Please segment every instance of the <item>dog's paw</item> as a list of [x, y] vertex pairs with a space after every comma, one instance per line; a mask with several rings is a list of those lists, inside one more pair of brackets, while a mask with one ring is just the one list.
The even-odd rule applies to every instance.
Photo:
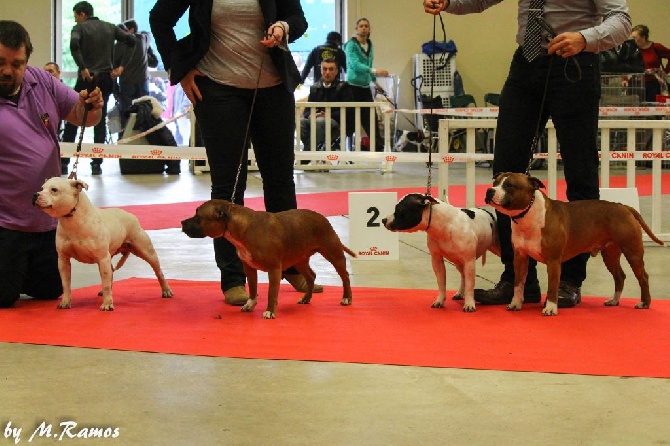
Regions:
[[509, 304], [506, 307], [508, 311], [519, 311], [521, 310], [521, 306], [519, 305], [517, 305], [513, 302]]
[[554, 316], [558, 315], [558, 308], [557, 304], [550, 301], [547, 301], [543, 310], [542, 311], [542, 315], [545, 316]]
[[464, 300], [463, 294], [457, 293], [452, 296], [452, 300], [456, 300], [454, 301], [460, 300]]
[[311, 295], [310, 297], [304, 296], [302, 296], [304, 297], [297, 301], [298, 304], [309, 304], [311, 300]]
[[462, 310], [464, 312], [473, 313], [471, 312], [476, 312], [476, 306], [474, 305], [464, 304]]
[[619, 304], [619, 300], [617, 299], [611, 299], [604, 302], [605, 307], [606, 306], [618, 306]]
[[163, 290], [162, 294], [162, 298], [171, 298], [173, 297], [173, 293], [171, 289], [166, 289], [168, 290]]
[[347, 306], [351, 305], [352, 301], [352, 299], [351, 298], [343, 297], [340, 304], [343, 306]]
[[444, 302], [438, 299], [431, 304], [431, 308], [444, 308]]
[[67, 303], [62, 302], [58, 304], [57, 309], [70, 309], [71, 307], [70, 303], [69, 302]]
[[104, 304], [100, 306], [100, 310], [103, 311], [114, 311], [114, 307], [113, 304]]
[[650, 305], [646, 303], [642, 302], [638, 302], [635, 306], [635, 309], [649, 309], [650, 307]]
[[275, 319], [275, 314], [271, 312], [266, 310], [263, 314], [263, 319]]

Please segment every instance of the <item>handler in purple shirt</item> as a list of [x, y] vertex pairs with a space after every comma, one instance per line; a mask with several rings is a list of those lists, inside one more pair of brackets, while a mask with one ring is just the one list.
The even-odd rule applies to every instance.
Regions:
[[27, 63], [33, 49], [28, 33], [23, 26], [14, 21], [0, 20], [0, 136], [0, 236], [0, 308], [11, 307], [22, 293], [38, 299], [57, 299], [63, 292], [58, 270], [55, 237], [57, 221], [32, 205], [32, 198], [47, 178], [60, 175], [60, 150], [57, 135], [59, 121], [64, 120], [81, 126], [86, 104], [91, 106], [85, 125], [94, 126], [100, 119], [103, 99], [99, 89], [78, 93], [61, 83], [42, 68], [28, 67]]

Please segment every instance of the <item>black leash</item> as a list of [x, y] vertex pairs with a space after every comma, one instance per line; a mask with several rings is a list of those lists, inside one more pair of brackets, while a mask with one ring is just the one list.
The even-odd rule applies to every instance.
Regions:
[[[79, 135], [75, 155], [75, 159], [72, 170], [67, 179], [72, 179], [77, 180], [77, 172], [80, 155], [82, 149], [82, 145], [84, 133], [86, 126], [87, 119], [88, 113], [92, 108], [92, 104], [85, 104], [84, 109], [82, 121], [79, 131]], [[90, 94], [95, 88], [95, 78], [93, 74], [91, 79], [86, 87], [87, 94]]]
[[[525, 173], [528, 176], [532, 167], [533, 157], [539, 143], [541, 130], [543, 130], [541, 126], [543, 119], [544, 106], [545, 104], [549, 81], [554, 57], [550, 57], [540, 109], [535, 132], [530, 148], [529, 161]], [[563, 71], [565, 79], [571, 83], [576, 83], [582, 79], [582, 72], [578, 60], [573, 56], [571, 56], [565, 60]], [[552, 39], [559, 34], [539, 15], [536, 19], [538, 23], [549, 35]], [[570, 59], [572, 60], [577, 70], [577, 78], [572, 78], [568, 75], [567, 68]]]

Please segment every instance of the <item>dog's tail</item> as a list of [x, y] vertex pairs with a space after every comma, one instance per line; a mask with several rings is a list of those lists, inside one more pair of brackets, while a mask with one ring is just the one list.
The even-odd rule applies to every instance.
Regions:
[[357, 257], [356, 253], [354, 252], [349, 248], [343, 245], [342, 244], [342, 249], [352, 257], [355, 258]]
[[667, 246], [662, 240], [658, 239], [656, 235], [654, 234], [646, 223], [643, 218], [637, 210], [629, 206], [625, 205], [625, 206], [633, 215], [637, 221], [638, 221], [642, 228], [653, 241], [662, 246]]

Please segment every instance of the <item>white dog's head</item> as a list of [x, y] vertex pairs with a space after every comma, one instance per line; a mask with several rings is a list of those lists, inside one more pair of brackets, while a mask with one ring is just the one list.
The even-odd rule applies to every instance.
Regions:
[[88, 185], [84, 182], [80, 180], [68, 179], [60, 177], [52, 177], [44, 183], [41, 190], [33, 195], [33, 205], [41, 209], [50, 216], [57, 218], [70, 214], [77, 204], [79, 195], [82, 191], [88, 189]]

